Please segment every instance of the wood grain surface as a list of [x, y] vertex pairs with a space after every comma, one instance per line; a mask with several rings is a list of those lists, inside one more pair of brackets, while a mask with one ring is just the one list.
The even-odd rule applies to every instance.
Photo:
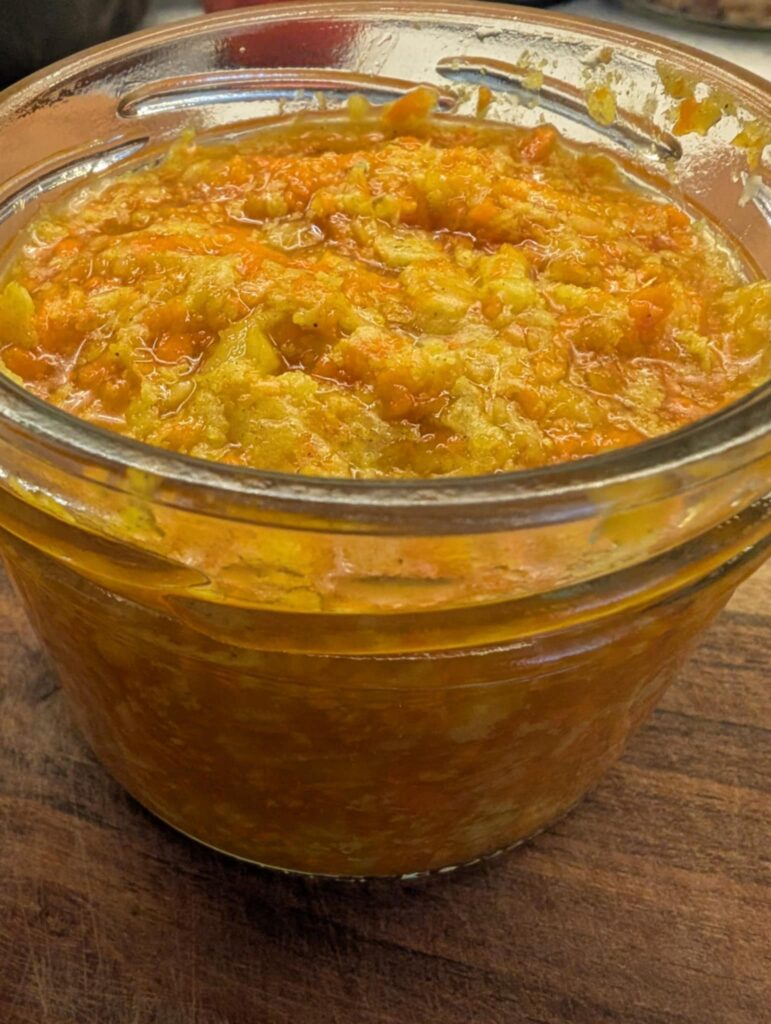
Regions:
[[768, 861], [771, 813], [771, 562], [738, 592], [647, 726], [633, 739], [622, 762], [583, 805], [562, 823], [503, 860], [419, 884], [338, 885], [281, 877], [230, 861], [183, 839], [142, 811], [95, 763], [70, 724], [54, 679], [4, 578], [0, 585], [0, 1024], [526, 1024], [763, 1024], [771, 1018], [771, 872]]

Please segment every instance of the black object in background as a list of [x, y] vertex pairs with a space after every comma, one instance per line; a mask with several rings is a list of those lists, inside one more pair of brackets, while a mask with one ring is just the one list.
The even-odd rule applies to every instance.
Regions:
[[137, 26], [146, 11], [148, 0], [0, 0], [0, 84], [5, 85], [41, 67], [78, 50], [129, 31]]

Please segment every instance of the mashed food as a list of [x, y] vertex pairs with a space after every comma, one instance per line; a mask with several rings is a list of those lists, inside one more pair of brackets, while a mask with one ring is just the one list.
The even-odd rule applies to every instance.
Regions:
[[375, 119], [311, 123], [222, 146], [183, 137], [158, 166], [114, 178], [38, 220], [0, 291], [0, 364], [34, 393], [92, 422], [144, 441], [199, 457], [268, 470], [370, 478], [477, 474], [541, 466], [639, 442], [706, 415], [760, 383], [770, 373], [771, 283], [746, 281], [735, 259], [699, 224], [654, 191], [635, 186], [605, 155], [568, 149], [548, 125], [528, 131], [431, 119], [424, 93], [404, 98]]
[[[106, 472], [99, 460], [70, 465], [4, 444], [0, 547], [94, 751], [134, 796], [173, 826], [219, 849], [266, 865], [326, 875], [394, 875], [446, 868], [508, 847], [565, 813], [601, 777], [673, 676], [695, 637], [764, 553], [765, 511], [743, 508], [762, 480], [761, 460], [676, 482], [661, 475], [625, 509], [618, 494], [559, 521], [538, 511], [512, 523], [490, 522], [428, 531], [409, 516], [393, 527], [336, 519], [335, 506], [290, 501], [289, 516], [257, 498], [234, 504], [214, 490], [156, 490], [156, 474]], [[233, 464], [302, 473], [388, 478], [472, 474], [543, 465], [633, 443], [705, 415], [760, 382], [769, 372], [769, 283], [744, 281], [739, 263], [683, 212], [599, 154], [570, 150], [548, 126], [527, 132], [431, 117], [429, 95], [417, 92], [377, 115], [360, 104], [352, 118], [326, 116], [222, 146], [184, 137], [156, 166], [96, 183], [34, 224], [0, 288], [0, 360], [32, 392], [98, 425], [171, 449]]]

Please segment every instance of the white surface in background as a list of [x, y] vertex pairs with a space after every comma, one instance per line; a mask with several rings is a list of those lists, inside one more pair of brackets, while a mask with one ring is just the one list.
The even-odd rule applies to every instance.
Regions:
[[[672, 41], [685, 43], [712, 53], [771, 80], [771, 33], [690, 27], [626, 10], [607, 0], [574, 0], [568, 3], [560, 3], [549, 9], [602, 20], [658, 34]], [[188, 0], [151, 0], [150, 10], [144, 24], [151, 25], [192, 17], [202, 12], [201, 3]], [[364, 4], [375, 0], [363, 0]]]

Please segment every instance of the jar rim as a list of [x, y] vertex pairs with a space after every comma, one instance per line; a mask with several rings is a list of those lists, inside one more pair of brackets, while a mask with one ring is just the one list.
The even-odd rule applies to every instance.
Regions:
[[[683, 476], [695, 466], [724, 460], [747, 448], [757, 455], [757, 445], [771, 439], [771, 380], [731, 404], [684, 427], [635, 445], [544, 467], [485, 475], [383, 480], [309, 476], [228, 465], [156, 447], [92, 424], [31, 394], [4, 374], [0, 374], [0, 421], [20, 443], [24, 435], [74, 464], [99, 465], [118, 489], [126, 489], [126, 471], [135, 471], [163, 481], [168, 503], [190, 507], [205, 493], [210, 502], [221, 496], [230, 505], [257, 504], [303, 515], [387, 526], [409, 515], [412, 525], [422, 517], [428, 526], [441, 524], [447, 531], [504, 528], [532, 522], [559, 522], [590, 514], [622, 485], [642, 485], [670, 474], [673, 492], [682, 488]], [[395, 15], [491, 18], [581, 30], [600, 40], [643, 44], [676, 59], [686, 54], [704, 68], [727, 75], [741, 91], [749, 90], [771, 115], [770, 87], [760, 77], [720, 59], [645, 32], [569, 15], [492, 3], [393, 0], [378, 8], [377, 15]], [[200, 17], [137, 32], [78, 53], [34, 74], [0, 92], [0, 107], [56, 79], [63, 72], [90, 67], [107, 57], [111, 58], [208, 30], [322, 15], [326, 18], [366, 16], [357, 0], [339, 0], [298, 5], [272, 4]]]

